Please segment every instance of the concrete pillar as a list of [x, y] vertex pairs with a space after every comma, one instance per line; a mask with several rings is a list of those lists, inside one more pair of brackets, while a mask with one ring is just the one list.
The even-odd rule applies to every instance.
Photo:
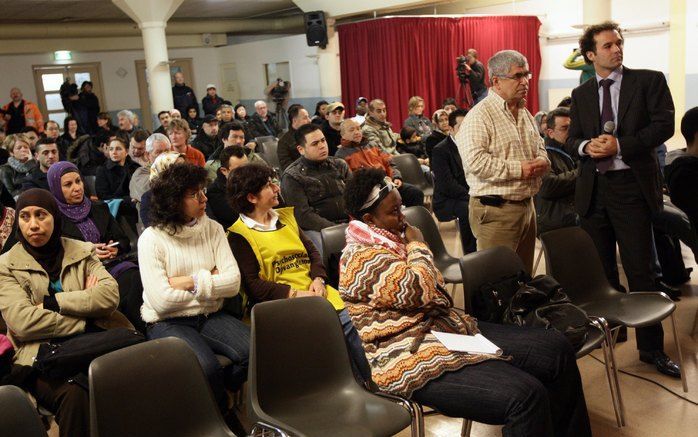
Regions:
[[675, 105], [675, 135], [666, 143], [669, 150], [685, 147], [685, 142], [680, 132], [680, 126], [681, 120], [686, 110], [686, 85], [687, 33], [687, 0], [671, 0], [670, 9], [670, 24], [669, 59], [669, 70], [668, 75], [669, 85]]
[[605, 0], [583, 0], [583, 25], [591, 25], [600, 23], [604, 21], [611, 20], [611, 1]]
[[165, 30], [167, 21], [181, 4], [184, 0], [112, 0], [112, 2], [136, 22], [141, 30], [144, 46], [144, 52], [146, 64], [146, 74], [148, 85], [152, 116], [163, 110], [170, 110], [174, 107], [172, 95], [172, 90]]

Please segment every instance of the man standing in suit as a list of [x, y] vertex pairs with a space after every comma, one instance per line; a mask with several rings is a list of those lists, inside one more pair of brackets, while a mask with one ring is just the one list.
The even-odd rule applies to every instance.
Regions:
[[[646, 70], [632, 70], [623, 66], [623, 38], [618, 24], [609, 22], [587, 27], [579, 42], [584, 59], [595, 68], [595, 76], [572, 91], [571, 122], [566, 145], [569, 153], [580, 156], [580, 170], [576, 188], [575, 201], [582, 225], [594, 241], [609, 281], [616, 288], [621, 290], [615, 254], [617, 242], [630, 291], [650, 291], [656, 289], [650, 270], [652, 237], [651, 216], [662, 209], [661, 178], [655, 148], [672, 136], [674, 129], [674, 108], [672, 98], [664, 76], [661, 72]], [[654, 364], [660, 372], [675, 377], [680, 377], [680, 368], [667, 357], [663, 350], [663, 333], [661, 324], [637, 329], [637, 343], [641, 361]]]

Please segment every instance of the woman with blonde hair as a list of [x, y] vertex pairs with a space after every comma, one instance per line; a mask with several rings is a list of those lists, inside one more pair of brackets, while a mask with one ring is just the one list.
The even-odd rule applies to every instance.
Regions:
[[6, 137], [1, 146], [9, 153], [7, 163], [0, 166], [0, 180], [12, 197], [17, 197], [20, 193], [23, 179], [36, 167], [36, 161], [32, 159], [32, 154], [30, 141], [25, 134], [14, 134]]
[[403, 127], [410, 127], [416, 130], [421, 138], [425, 139], [431, 135], [433, 128], [431, 121], [426, 117], [424, 115], [425, 108], [424, 99], [419, 96], [412, 96], [408, 102], [408, 118], [403, 122]]

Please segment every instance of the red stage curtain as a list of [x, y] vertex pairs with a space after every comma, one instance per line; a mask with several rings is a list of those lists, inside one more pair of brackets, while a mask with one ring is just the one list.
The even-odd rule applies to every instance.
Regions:
[[369, 99], [380, 98], [386, 102], [389, 120], [393, 125], [393, 130], [399, 130], [407, 116], [407, 102], [411, 96], [418, 95], [425, 99], [425, 116], [430, 118], [432, 113], [441, 106], [443, 99], [457, 96], [460, 85], [456, 75], [456, 57], [467, 52], [470, 47], [478, 51], [480, 60], [486, 67], [487, 61], [497, 50], [512, 49], [520, 52], [529, 60], [529, 67], [534, 76], [530, 84], [527, 106], [532, 113], [537, 112], [539, 105], [537, 81], [541, 66], [541, 60], [538, 31], [541, 24], [537, 17], [525, 16], [498, 17], [426, 18], [400, 17], [374, 20], [338, 26], [342, 90], [342, 98], [349, 113], [353, 114], [355, 101], [360, 95]]

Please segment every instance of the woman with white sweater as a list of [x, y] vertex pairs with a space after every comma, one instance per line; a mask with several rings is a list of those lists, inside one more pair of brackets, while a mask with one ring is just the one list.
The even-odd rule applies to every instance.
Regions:
[[[239, 320], [221, 310], [224, 298], [236, 296], [240, 283], [240, 273], [221, 225], [206, 216], [206, 169], [190, 164], [177, 164], [163, 171], [152, 187], [151, 226], [145, 230], [139, 239], [138, 246], [140, 270], [144, 289], [141, 315], [147, 326], [147, 337], [151, 339], [173, 336], [185, 340], [195, 353], [210, 383], [221, 410], [226, 413], [227, 406], [224, 381], [231, 390], [237, 390], [246, 379], [249, 353], [249, 328]], [[244, 432], [232, 411], [225, 417], [236, 435]], [[214, 354], [224, 355], [234, 363], [225, 368], [226, 376]]]

